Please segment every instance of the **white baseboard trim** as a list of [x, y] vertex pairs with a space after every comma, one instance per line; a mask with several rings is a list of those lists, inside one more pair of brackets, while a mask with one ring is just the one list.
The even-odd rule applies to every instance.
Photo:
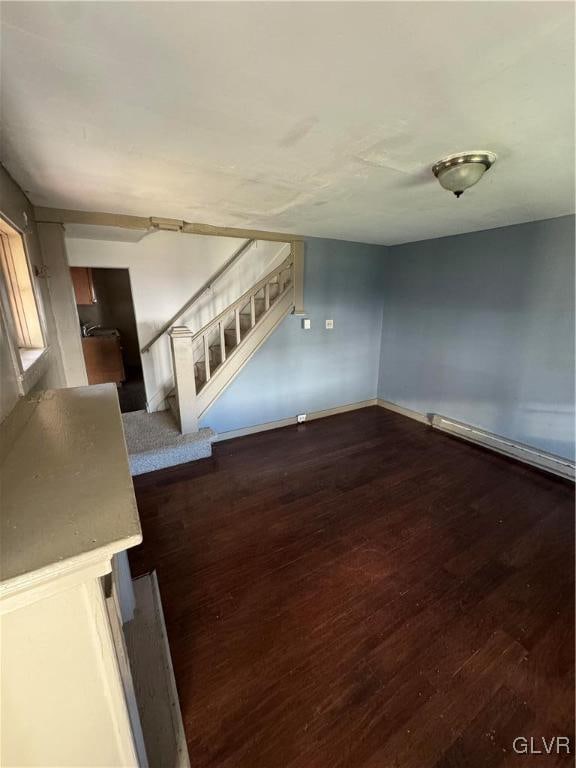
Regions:
[[151, 413], [168, 409], [168, 396], [165, 392], [161, 391], [156, 393], [153, 397], [146, 401], [145, 409], [149, 413]]
[[527, 464], [574, 481], [576, 477], [576, 465], [567, 459], [486, 431], [476, 427], [436, 414], [423, 414], [385, 400], [378, 399], [379, 406], [433, 427], [434, 428], [477, 444]]
[[431, 423], [434, 428], [469, 441], [476, 443], [495, 451], [573, 481], [576, 479], [575, 464], [569, 460], [495, 434], [467, 424], [434, 414]]
[[[574, 463], [568, 460], [483, 430], [436, 414], [424, 414], [380, 398], [376, 398], [333, 408], [307, 413], [307, 421], [330, 416], [371, 406], [376, 405], [444, 432], [454, 435], [525, 463], [574, 481], [576, 477], [576, 468]], [[212, 441], [219, 442], [297, 424], [297, 416], [220, 433]]]
[[179, 703], [156, 571], [133, 580], [136, 605], [134, 618], [123, 626], [132, 674], [149, 765], [153, 768], [157, 766], [169, 766], [173, 768], [190, 768], [189, 756]]
[[428, 425], [430, 424], [430, 419], [427, 415], [420, 413], [383, 399], [377, 399], [377, 405], [381, 407]]
[[[235, 430], [219, 433], [212, 440], [213, 443], [245, 436], [261, 432], [293, 425], [297, 423], [297, 416], [287, 418]], [[307, 413], [307, 417], [306, 421], [309, 421], [355, 410], [378, 404], [376, 399], [371, 399], [351, 404], [343, 405], [328, 409], [317, 411]]]

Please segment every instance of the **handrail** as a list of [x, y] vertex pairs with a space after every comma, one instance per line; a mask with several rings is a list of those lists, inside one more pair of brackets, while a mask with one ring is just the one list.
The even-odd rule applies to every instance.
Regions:
[[292, 253], [280, 265], [270, 272], [237, 299], [218, 315], [211, 320], [191, 337], [190, 342], [192, 343], [207, 333], [212, 327], [216, 325], [225, 317], [234, 311], [239, 307], [243, 306], [251, 296], [255, 294], [273, 278], [291, 267], [293, 262]]
[[203, 285], [181, 308], [176, 314], [172, 316], [152, 338], [149, 342], [140, 349], [141, 353], [146, 353], [173, 325], [204, 293], [210, 289], [217, 280], [225, 274], [235, 261], [254, 245], [257, 240], [248, 240], [238, 249], [234, 253]]

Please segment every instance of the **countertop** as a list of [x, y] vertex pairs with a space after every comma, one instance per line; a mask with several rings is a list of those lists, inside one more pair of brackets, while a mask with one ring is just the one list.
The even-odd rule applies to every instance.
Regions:
[[0, 594], [8, 595], [20, 588], [23, 581], [37, 583], [80, 568], [86, 563], [102, 560], [139, 543], [142, 537], [125, 444], [116, 388], [112, 383], [93, 386], [44, 391], [23, 399], [3, 424], [0, 457], [1, 489]]

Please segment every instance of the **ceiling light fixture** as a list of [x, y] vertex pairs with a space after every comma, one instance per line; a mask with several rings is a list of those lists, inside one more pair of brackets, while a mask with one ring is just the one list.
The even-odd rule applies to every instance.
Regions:
[[431, 169], [443, 188], [454, 193], [457, 198], [461, 196], [465, 190], [477, 183], [488, 169], [493, 165], [497, 158], [496, 154], [490, 151], [481, 150], [456, 153], [449, 155], [435, 163]]

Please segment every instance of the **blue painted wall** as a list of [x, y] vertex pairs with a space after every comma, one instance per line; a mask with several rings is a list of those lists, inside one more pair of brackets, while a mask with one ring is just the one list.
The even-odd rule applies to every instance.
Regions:
[[[295, 416], [300, 413], [315, 411], [375, 398], [377, 393], [382, 312], [382, 282], [385, 247], [311, 238], [306, 241], [304, 290], [305, 308], [312, 325], [311, 331], [302, 330], [300, 317], [288, 316], [257, 352], [228, 388], [208, 410], [201, 423], [223, 432]], [[334, 330], [325, 330], [325, 319], [334, 319]]]
[[574, 216], [567, 217], [392, 247], [386, 252], [383, 294], [383, 325], [379, 385], [379, 397], [423, 413], [436, 412], [569, 458], [574, 458]]

